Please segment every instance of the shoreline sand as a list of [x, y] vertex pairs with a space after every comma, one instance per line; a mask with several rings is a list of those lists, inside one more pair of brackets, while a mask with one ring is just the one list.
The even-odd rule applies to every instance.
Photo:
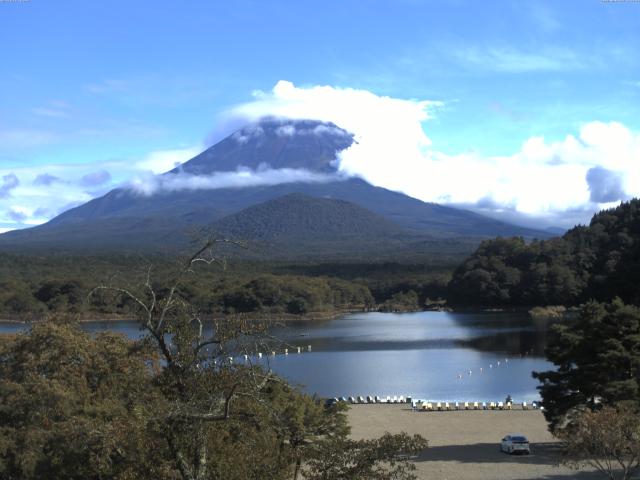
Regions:
[[[416, 476], [422, 480], [531, 480], [535, 479], [562, 480], [567, 479], [592, 480], [603, 478], [601, 473], [586, 469], [574, 470], [564, 466], [558, 466], [559, 453], [559, 442], [547, 431], [547, 424], [540, 410], [416, 412], [412, 411], [410, 405], [351, 405], [348, 414], [348, 419], [352, 429], [351, 435], [355, 440], [378, 437], [386, 432], [397, 433], [404, 431], [410, 434], [420, 434], [429, 441], [429, 448], [415, 458]], [[499, 452], [500, 440], [508, 433], [521, 433], [527, 436], [531, 443], [532, 455], [512, 456]]]

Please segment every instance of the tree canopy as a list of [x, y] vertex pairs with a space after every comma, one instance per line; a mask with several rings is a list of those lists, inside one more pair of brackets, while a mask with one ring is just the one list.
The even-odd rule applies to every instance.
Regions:
[[630, 402], [640, 408], [640, 308], [624, 304], [619, 298], [608, 304], [590, 302], [582, 307], [580, 316], [572, 322], [554, 325], [546, 352], [548, 359], [556, 365], [557, 369], [533, 374], [541, 383], [539, 388], [545, 409], [545, 415], [552, 430], [560, 430], [571, 424], [573, 416], [587, 409], [597, 409], [601, 405], [613, 405]]
[[521, 238], [500, 238], [483, 242], [473, 255], [457, 268], [448, 287], [448, 298], [451, 303], [462, 305], [530, 306], [537, 305], [577, 305], [591, 299], [610, 301], [617, 296], [632, 304], [640, 304], [640, 200], [634, 199], [613, 209], [600, 212], [593, 217], [589, 226], [577, 226], [566, 233], [563, 237], [542, 241], [534, 241], [528, 244]]

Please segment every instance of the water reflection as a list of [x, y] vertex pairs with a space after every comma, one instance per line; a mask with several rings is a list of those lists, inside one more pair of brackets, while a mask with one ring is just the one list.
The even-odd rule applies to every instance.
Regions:
[[[266, 345], [263, 357], [254, 361], [262, 363], [293, 382], [304, 386], [307, 391], [324, 396], [410, 395], [416, 398], [456, 401], [498, 401], [510, 393], [516, 401], [537, 399], [536, 382], [531, 376], [531, 370], [546, 370], [552, 366], [542, 357], [550, 322], [530, 320], [527, 315], [501, 312], [479, 313], [418, 312], [401, 314], [385, 313], [370, 313], [354, 314], [331, 320], [314, 322], [299, 321], [276, 327], [270, 332], [290, 347], [290, 355], [283, 355], [284, 345]], [[95, 332], [107, 329], [125, 334], [131, 338], [139, 338], [142, 334], [136, 322], [90, 322], [82, 325], [87, 331]], [[10, 333], [26, 327], [16, 324], [0, 324], [0, 332]], [[267, 355], [272, 349], [280, 353], [275, 356]], [[295, 353], [300, 346], [302, 354]]]

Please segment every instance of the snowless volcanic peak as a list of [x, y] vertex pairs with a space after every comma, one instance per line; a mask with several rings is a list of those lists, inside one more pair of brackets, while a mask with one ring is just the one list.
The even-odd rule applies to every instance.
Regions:
[[269, 167], [275, 169], [285, 168], [310, 170], [320, 172], [332, 172], [337, 170], [336, 159], [337, 153], [353, 144], [353, 135], [332, 123], [313, 120], [294, 120], [268, 117], [244, 127], [169, 173], [177, 173], [182, 172], [195, 175], [201, 175], [224, 171], [234, 171], [243, 167], [254, 169]]

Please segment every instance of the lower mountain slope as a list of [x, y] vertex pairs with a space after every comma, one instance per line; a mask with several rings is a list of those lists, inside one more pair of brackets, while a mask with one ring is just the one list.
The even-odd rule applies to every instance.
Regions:
[[94, 248], [117, 250], [136, 250], [140, 249], [169, 250], [181, 247], [193, 232], [249, 207], [290, 194], [299, 193], [310, 197], [341, 200], [355, 204], [376, 214], [408, 231], [436, 238], [475, 238], [476, 240], [498, 236], [522, 236], [526, 238], [548, 238], [549, 233], [508, 224], [467, 211], [424, 202], [397, 192], [373, 186], [360, 179], [353, 178], [345, 180], [323, 183], [287, 183], [278, 185], [171, 192], [145, 196], [126, 189], [118, 189], [62, 214], [46, 224], [31, 229], [9, 232], [0, 236], [0, 250], [38, 250], [45, 249], [82, 250]]

